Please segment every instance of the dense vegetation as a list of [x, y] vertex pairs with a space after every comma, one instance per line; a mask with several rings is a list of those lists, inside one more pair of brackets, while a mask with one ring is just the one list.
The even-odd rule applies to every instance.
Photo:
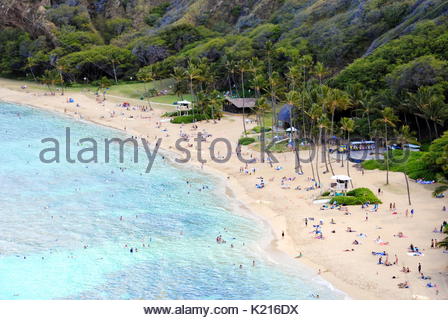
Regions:
[[[422, 179], [428, 181], [436, 180], [441, 181], [448, 176], [448, 130], [442, 137], [433, 141], [429, 148], [429, 152], [412, 152], [400, 150], [394, 150], [389, 152], [389, 157], [387, 157], [389, 164], [389, 170], [397, 172], [404, 172], [412, 179]], [[386, 160], [369, 160], [362, 163], [363, 168], [370, 170], [377, 169], [386, 170]]]
[[[377, 0], [355, 1], [346, 0], [220, 1], [211, 0], [101, 1], [49, 1], [50, 7], [39, 6], [42, 0], [14, 2], [18, 7], [1, 6], [0, 28], [0, 75], [41, 81], [49, 87], [73, 85], [77, 83], [94, 82], [101, 88], [124, 80], [144, 82], [145, 90], [140, 96], [148, 98], [157, 94], [157, 90], [146, 88], [151, 81], [170, 78], [175, 82], [169, 89], [180, 97], [187, 93], [194, 99], [194, 109], [188, 114], [175, 115], [172, 122], [181, 123], [221, 117], [223, 96], [256, 97], [257, 133], [264, 132], [270, 127], [276, 132], [278, 107], [286, 103], [293, 106], [289, 124], [300, 129], [299, 137], [320, 142], [328, 137], [382, 139], [384, 147], [393, 143], [430, 142], [442, 135], [447, 128], [448, 112], [448, 2], [441, 0]], [[391, 158], [383, 162], [385, 169], [403, 171], [413, 176], [441, 178], [447, 175], [446, 152], [444, 143], [434, 142], [431, 152], [425, 155], [413, 155], [406, 164], [394, 165]], [[382, 168], [381, 162], [369, 162], [366, 166]], [[432, 169], [423, 168], [421, 163], [429, 163]]]

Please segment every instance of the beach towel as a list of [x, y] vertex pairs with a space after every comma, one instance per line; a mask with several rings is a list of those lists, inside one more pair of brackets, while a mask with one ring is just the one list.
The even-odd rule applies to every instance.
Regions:
[[420, 252], [408, 252], [407, 254], [410, 256], [424, 256], [424, 254]]
[[366, 234], [360, 233], [362, 234], [357, 235], [362, 238], [366, 238], [368, 236]]
[[420, 184], [426, 184], [424, 185], [429, 184], [433, 184], [436, 182], [434, 181], [427, 181], [418, 179], [418, 180], [415, 181]]

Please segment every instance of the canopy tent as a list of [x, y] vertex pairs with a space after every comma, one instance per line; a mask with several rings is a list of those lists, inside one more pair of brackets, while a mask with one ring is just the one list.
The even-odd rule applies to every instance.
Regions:
[[176, 105], [179, 109], [179, 107], [183, 107], [190, 108], [190, 107], [192, 104], [192, 102], [185, 100], [181, 101], [178, 101], [173, 104]]
[[348, 188], [348, 182], [353, 179], [345, 175], [336, 175], [332, 177], [331, 180], [336, 180], [336, 183], [332, 183], [331, 186], [332, 189], [337, 191], [346, 192]]
[[286, 123], [290, 124], [292, 116], [293, 105], [289, 104], [285, 104], [282, 108], [278, 114], [278, 120], [283, 122]]
[[176, 104], [181, 105], [191, 105], [191, 102], [184, 100], [182, 101], [177, 101]]
[[375, 141], [353, 141], [352, 140], [351, 145], [355, 145], [368, 144], [375, 144]]
[[332, 177], [331, 180], [349, 181], [352, 180], [351, 178], [345, 175], [336, 175]]

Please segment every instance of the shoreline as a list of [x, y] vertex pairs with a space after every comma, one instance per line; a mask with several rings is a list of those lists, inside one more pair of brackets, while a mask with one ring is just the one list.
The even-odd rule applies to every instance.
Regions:
[[[271, 195], [264, 197], [264, 192], [250, 189], [256, 182], [255, 177], [249, 177], [238, 174], [236, 169], [243, 164], [232, 159], [230, 164], [207, 163], [202, 170], [197, 159], [192, 158], [191, 163], [196, 169], [217, 177], [224, 183], [224, 187], [227, 194], [227, 188], [233, 193], [232, 197], [246, 208], [251, 214], [264, 221], [271, 227], [272, 240], [269, 246], [284, 253], [294, 259], [299, 252], [306, 251], [303, 257], [298, 262], [313, 270], [333, 288], [338, 291], [342, 291], [348, 296], [355, 299], [411, 299], [415, 296], [427, 296], [422, 294], [406, 295], [397, 295], [387, 288], [387, 292], [381, 293], [382, 290], [373, 290], [369, 286], [376, 277], [367, 277], [366, 282], [358, 275], [354, 275], [355, 281], [350, 281], [352, 275], [338, 274], [333, 260], [319, 255], [327, 253], [331, 256], [333, 247], [326, 249], [320, 245], [307, 249], [309, 241], [306, 237], [307, 230], [298, 225], [303, 218], [294, 216], [290, 213], [300, 208], [306, 211], [302, 217], [322, 214], [317, 206], [312, 204], [313, 193], [307, 193], [304, 198], [293, 199], [289, 198], [292, 190], [288, 190], [284, 195], [281, 191], [274, 190]], [[76, 119], [119, 130], [129, 135], [145, 136], [160, 135], [160, 128], [150, 128], [156, 121], [160, 121], [160, 115], [166, 108], [155, 107], [150, 119], [133, 118], [131, 122], [130, 118], [101, 119], [108, 111], [114, 109], [114, 102], [108, 101], [104, 107], [97, 104], [93, 98], [81, 93], [66, 92], [66, 96], [44, 96], [37, 102], [35, 98], [38, 91], [31, 92], [1, 88], [0, 97], [3, 101], [30, 106], [60, 113]], [[239, 116], [227, 116], [217, 125], [210, 123], [199, 123], [200, 129], [205, 127], [207, 131], [218, 137], [225, 136], [234, 144], [241, 134]], [[267, 164], [257, 163], [257, 175], [266, 176], [276, 174]], [[163, 122], [163, 127], [168, 129], [169, 134], [163, 142], [172, 140], [171, 133], [180, 128], [189, 129], [189, 125], [178, 126]], [[285, 209], [289, 212], [276, 211], [278, 198], [285, 198], [291, 202]], [[75, 97], [75, 101], [80, 101], [81, 107], [77, 109], [74, 104], [63, 103], [68, 96]], [[162, 143], [160, 147], [165, 152], [176, 154], [170, 143], [166, 144]], [[285, 161], [280, 164], [285, 167], [293, 165], [292, 161], [285, 156]], [[132, 111], [125, 114], [150, 114], [137, 111]], [[257, 153], [250, 150], [244, 149], [242, 153]], [[446, 299], [446, 291], [439, 298]], [[238, 126], [231, 125], [238, 120]], [[219, 130], [226, 135], [219, 135]], [[229, 131], [228, 126], [235, 127]], [[64, 113], [64, 109], [68, 109], [68, 113]], [[285, 231], [285, 237], [280, 236]], [[79, 114], [84, 115], [81, 120]], [[128, 128], [123, 131], [123, 126]], [[141, 104], [147, 104], [143, 100]], [[397, 291], [401, 294], [405, 291]]]
[[[241, 201], [229, 187], [223, 173], [218, 170], [210, 168], [202, 170], [197, 162], [193, 162], [193, 170], [202, 175], [209, 175], [214, 179], [218, 180], [218, 189], [223, 189], [214, 191], [215, 196], [235, 201], [224, 208], [233, 214], [247, 217], [255, 222], [259, 223], [270, 233], [258, 241], [259, 248], [272, 259], [278, 263], [285, 262], [291, 264], [301, 264], [307, 271], [311, 272], [313, 264], [309, 264], [296, 261], [293, 256], [282, 250], [278, 246], [274, 230], [268, 219], [255, 213], [242, 201]], [[119, 131], [119, 132], [128, 136], [129, 133], [113, 126], [109, 126], [102, 123], [90, 120], [77, 119], [69, 115], [63, 114], [59, 111], [40, 107], [36, 105], [26, 104], [14, 101], [9, 101], [3, 100], [0, 95], [0, 102], [8, 103], [45, 111], [69, 118], [75, 121], [81, 121], [91, 125], [95, 125]], [[346, 293], [334, 287], [334, 285], [319, 275], [315, 275], [321, 279], [316, 279], [310, 280], [318, 283], [332, 291], [343, 296], [345, 301], [352, 298]], [[183, 170], [185, 169], [182, 165], [175, 162], [175, 153], [161, 147], [157, 152], [164, 155], [165, 159], [169, 161], [171, 165]], [[225, 191], [224, 194], [219, 195], [218, 191]], [[290, 261], [285, 261], [286, 258]]]

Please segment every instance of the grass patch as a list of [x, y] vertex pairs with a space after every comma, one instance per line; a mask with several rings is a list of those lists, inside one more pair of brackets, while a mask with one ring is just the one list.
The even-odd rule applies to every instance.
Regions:
[[[180, 98], [176, 95], [162, 95], [164, 96], [159, 96], [150, 98], [150, 101], [156, 103], [169, 104], [173, 104], [174, 102], [182, 100], [181, 98]], [[193, 101], [192, 96], [190, 95], [183, 95], [183, 100], [192, 101]]]
[[206, 120], [210, 119], [206, 116], [202, 114], [197, 114], [199, 115], [190, 115], [180, 116], [174, 117], [171, 121], [171, 123], [176, 124], [185, 124], [192, 123], [198, 121]]
[[[268, 150], [276, 153], [281, 153], [290, 152], [291, 150], [289, 146], [289, 141], [281, 141], [283, 142], [273, 144]], [[265, 144], [268, 145], [268, 143]]]
[[255, 142], [256, 140], [255, 138], [251, 137], [244, 137], [240, 138], [238, 142], [239, 142], [240, 145], [249, 145]]
[[262, 127], [258, 126], [254, 126], [256, 127], [252, 128], [252, 132], [259, 134], [260, 133], [263, 131], [266, 132], [270, 132], [271, 130], [271, 128], [264, 127], [266, 128], [262, 129]]
[[369, 188], [360, 188], [349, 191], [346, 196], [336, 196], [332, 198], [330, 202], [339, 204], [344, 205], [361, 205], [367, 203], [376, 204], [380, 204], [382, 203]]
[[[432, 171], [423, 160], [423, 158], [426, 152], [411, 152], [407, 153], [402, 150], [394, 150], [389, 152], [389, 167], [390, 171], [395, 172], [404, 172], [412, 179], [436, 180], [436, 172]], [[362, 167], [367, 170], [372, 170], [377, 169], [382, 170], [386, 170], [386, 160], [369, 160], [362, 163]]]

